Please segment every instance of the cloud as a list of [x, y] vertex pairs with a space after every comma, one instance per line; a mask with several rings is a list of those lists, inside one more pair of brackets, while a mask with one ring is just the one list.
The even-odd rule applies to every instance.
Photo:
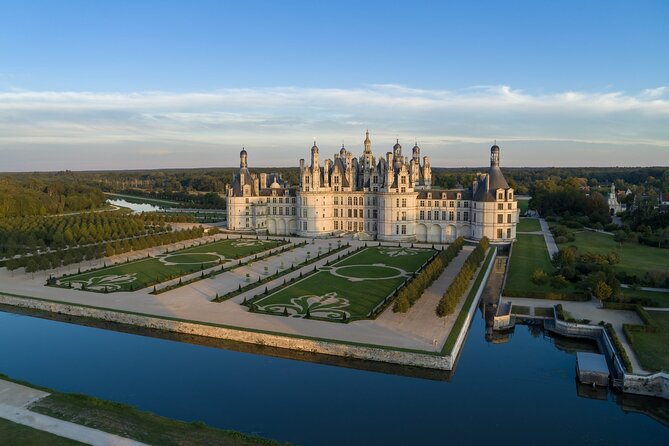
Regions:
[[[202, 164], [235, 164], [230, 155], [243, 144], [257, 152], [265, 164], [293, 165], [310, 145], [312, 136], [316, 135], [322, 148], [330, 146], [332, 153], [344, 139], [355, 153], [366, 127], [373, 132], [376, 153], [383, 154], [397, 137], [413, 142], [414, 137], [432, 150], [433, 164], [452, 162], [452, 158], [442, 155], [441, 149], [488, 143], [493, 139], [520, 146], [529, 142], [536, 144], [538, 152], [531, 155], [539, 162], [554, 165], [555, 153], [545, 147], [557, 144], [567, 148], [607, 145], [616, 148], [607, 162], [620, 165], [638, 162], [638, 153], [626, 153], [625, 147], [656, 147], [646, 150], [649, 163], [669, 164], [669, 100], [665, 99], [669, 86], [650, 88], [637, 93], [570, 91], [536, 94], [505, 85], [485, 85], [456, 90], [423, 89], [391, 84], [378, 84], [349, 89], [288, 87], [229, 89], [180, 93], [160, 91], [132, 92], [38, 91], [12, 90], [0, 91], [0, 154], [5, 154], [2, 169], [29, 169], [31, 155], [66, 146], [73, 155], [79, 147], [82, 153], [62, 162], [74, 169], [79, 164], [93, 165], [101, 150], [127, 151], [127, 167], [155, 162], [155, 168], [168, 164], [167, 158], [189, 150], [199, 152], [198, 159]], [[572, 155], [588, 161], [587, 154], [574, 150]], [[574, 164], [573, 160], [564, 160], [562, 164]]]

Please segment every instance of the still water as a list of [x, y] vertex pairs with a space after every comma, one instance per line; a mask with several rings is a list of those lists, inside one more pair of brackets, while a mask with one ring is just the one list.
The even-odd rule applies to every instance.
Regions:
[[454, 444], [588, 444], [592, 445], [669, 444], [669, 427], [637, 410], [669, 413], [668, 405], [661, 400], [600, 393], [596, 399], [578, 396], [574, 370], [575, 360], [574, 348], [589, 350], [592, 346], [551, 338], [538, 329], [519, 326], [507, 342], [491, 343], [484, 340], [485, 323], [478, 313], [454, 374], [432, 376], [401, 368], [402, 375], [279, 358], [71, 324], [10, 313], [0, 312], [0, 373], [65, 392], [77, 392], [126, 403], [166, 416], [186, 420], [201, 420], [213, 426], [253, 433], [299, 445]]
[[150, 203], [144, 202], [140, 199], [136, 200], [127, 198], [116, 198], [114, 199], [108, 199], [107, 202], [114, 205], [131, 209], [134, 213], [149, 212], [157, 212], [163, 210], [164, 208]]

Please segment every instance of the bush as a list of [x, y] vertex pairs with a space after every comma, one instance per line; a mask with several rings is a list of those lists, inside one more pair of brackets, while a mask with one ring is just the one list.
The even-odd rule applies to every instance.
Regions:
[[557, 237], [556, 236], [555, 241], [558, 245], [559, 244], [567, 243], [569, 241], [567, 237], [562, 235]]
[[541, 269], [536, 269], [532, 274], [531, 278], [532, 282], [538, 285], [543, 285], [547, 283], [548, 283], [549, 278], [548, 274]]
[[569, 283], [567, 279], [562, 275], [558, 274], [560, 275], [553, 276], [551, 279], [551, 286], [558, 289], [565, 288]]

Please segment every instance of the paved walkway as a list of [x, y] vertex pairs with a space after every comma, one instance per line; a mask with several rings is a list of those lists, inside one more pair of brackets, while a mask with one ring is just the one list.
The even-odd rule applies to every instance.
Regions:
[[602, 308], [597, 300], [592, 300], [585, 302], [563, 301], [553, 301], [541, 299], [503, 297], [503, 302], [511, 302], [515, 305], [531, 307], [551, 307], [559, 303], [574, 319], [587, 319], [591, 321], [591, 324], [596, 324], [603, 320], [603, 321], [611, 323], [614, 329], [625, 349], [631, 361], [634, 373], [643, 374], [651, 373], [642, 368], [636, 357], [632, 348], [623, 332], [623, 324], [633, 324], [642, 325], [643, 321], [639, 317], [636, 312], [632, 311], [606, 309]]
[[95, 446], [147, 446], [143, 443], [108, 433], [30, 411], [27, 407], [34, 402], [50, 395], [45, 392], [8, 381], [0, 380], [0, 417], [15, 423], [39, 430], [48, 432], [55, 435]]
[[544, 218], [540, 218], [539, 220], [550, 257], [552, 259], [554, 255], [558, 252], [558, 248], [556, 244], [553, 236], [549, 228], [548, 224]]
[[[437, 350], [441, 349], [450, 332], [456, 317], [437, 317], [436, 308], [444, 293], [460, 270], [469, 255], [474, 248], [473, 246], [465, 246], [451, 262], [437, 280], [428, 288], [424, 292], [420, 299], [411, 307], [407, 313], [394, 313], [391, 305], [375, 321], [382, 326], [391, 327], [410, 336], [421, 338], [425, 342], [432, 343]], [[453, 315], [457, 316], [465, 299], [462, 298], [458, 307]]]

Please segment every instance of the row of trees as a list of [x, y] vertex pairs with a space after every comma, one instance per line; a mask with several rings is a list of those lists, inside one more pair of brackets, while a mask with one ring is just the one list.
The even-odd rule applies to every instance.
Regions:
[[98, 244], [50, 252], [43, 254], [6, 260], [5, 266], [11, 271], [24, 267], [26, 272], [31, 273], [42, 270], [49, 270], [72, 264], [123, 253], [169, 244], [201, 237], [205, 231], [201, 226], [166, 233], [141, 237], [119, 241]]
[[437, 316], [443, 317], [453, 313], [457, 307], [459, 300], [468, 288], [474, 274], [485, 258], [486, 252], [489, 246], [489, 241], [485, 236], [479, 242], [475, 249], [469, 255], [463, 266], [441, 298], [436, 310]]
[[451, 261], [458, 255], [464, 244], [464, 237], [459, 237], [446, 249], [439, 252], [428, 265], [419, 272], [413, 279], [400, 289], [396, 300], [393, 306], [393, 312], [399, 312], [403, 313], [407, 312], [422, 295], [425, 290], [440, 276]]
[[103, 213], [88, 213], [65, 216], [41, 217], [10, 217], [0, 219], [0, 257], [9, 257], [19, 254], [34, 253], [48, 249], [61, 249], [74, 246], [92, 244], [170, 231], [171, 227], [167, 222], [172, 218], [159, 214], [128, 214], [116, 212], [105, 212]]

